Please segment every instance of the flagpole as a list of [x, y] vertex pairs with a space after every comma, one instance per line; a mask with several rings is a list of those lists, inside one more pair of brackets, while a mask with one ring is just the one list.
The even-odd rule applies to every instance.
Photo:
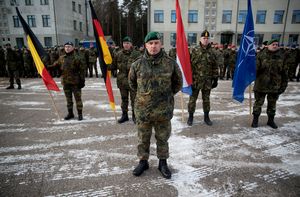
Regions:
[[249, 115], [249, 120], [251, 126], [252, 121], [251, 116], [252, 118], [252, 84], [250, 84], [249, 87], [249, 110], [250, 114]]
[[181, 94], [180, 98], [181, 96], [181, 101], [182, 115], [182, 122], [186, 121], [184, 119], [184, 104], [183, 100], [184, 102], [183, 96], [183, 92], [181, 92], [180, 96]]
[[50, 96], [52, 103], [56, 112], [56, 114], [58, 118], [58, 120], [61, 120], [58, 110], [54, 101], [53, 96], [50, 91], [49, 89], [48, 92]]

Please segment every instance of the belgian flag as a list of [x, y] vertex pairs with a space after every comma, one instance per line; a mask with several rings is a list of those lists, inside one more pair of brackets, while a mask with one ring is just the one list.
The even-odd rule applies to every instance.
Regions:
[[44, 83], [48, 90], [59, 91], [60, 91], [57, 85], [50, 75], [49, 74], [44, 65], [41, 59], [41, 58], [45, 57], [46, 53], [43, 48], [41, 44], [21, 15], [17, 7], [16, 6], [16, 11], [23, 28], [26, 35], [27, 43], [35, 64], [38, 72], [42, 78]]
[[112, 63], [112, 58], [107, 44], [104, 35], [101, 25], [98, 19], [92, 4], [90, 0], [89, 2], [89, 6], [90, 4], [92, 18], [94, 33], [98, 55], [98, 58], [101, 70], [103, 76], [107, 91], [111, 108], [115, 111], [115, 104], [114, 99], [111, 82], [110, 79], [110, 71], [108, 71], [107, 66], [107, 65]]

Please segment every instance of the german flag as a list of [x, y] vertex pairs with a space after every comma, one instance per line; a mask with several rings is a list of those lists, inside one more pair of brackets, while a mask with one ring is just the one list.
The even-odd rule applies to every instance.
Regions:
[[106, 87], [108, 95], [111, 108], [115, 111], [115, 104], [114, 99], [111, 82], [110, 79], [110, 71], [108, 71], [107, 66], [107, 65], [112, 63], [112, 59], [108, 46], [104, 37], [104, 34], [99, 21], [96, 14], [92, 4], [90, 0], [89, 2], [89, 6], [90, 4], [92, 18], [93, 24], [94, 33], [98, 55], [99, 62], [102, 73]]
[[44, 65], [40, 57], [44, 58], [46, 54], [41, 44], [21, 15], [17, 7], [16, 6], [16, 11], [23, 28], [26, 35], [27, 43], [32, 56], [38, 72], [42, 78], [44, 83], [48, 90], [59, 91], [60, 91], [57, 85], [50, 75], [49, 74]]

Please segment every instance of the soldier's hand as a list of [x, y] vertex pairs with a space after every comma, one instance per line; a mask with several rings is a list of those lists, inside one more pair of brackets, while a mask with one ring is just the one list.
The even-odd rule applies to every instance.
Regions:
[[81, 90], [84, 86], [85, 88], [85, 80], [80, 80], [78, 88], [79, 87]]
[[213, 78], [212, 81], [212, 89], [217, 87], [218, 85], [218, 78]]

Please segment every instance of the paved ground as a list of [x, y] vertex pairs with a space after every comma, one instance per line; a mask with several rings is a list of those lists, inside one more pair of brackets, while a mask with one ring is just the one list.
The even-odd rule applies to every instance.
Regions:
[[[134, 177], [131, 173], [134, 167], [138, 162], [136, 155], [137, 133], [132, 121], [122, 124], [116, 124], [114, 114], [109, 107], [105, 89], [102, 79], [88, 78], [83, 92], [84, 108], [84, 120], [80, 122], [75, 119], [70, 121], [58, 120], [49, 95], [40, 79], [23, 79], [23, 90], [5, 90], [9, 80], [0, 77], [0, 196], [159, 196], [300, 196], [300, 83], [292, 82], [285, 93], [280, 97], [276, 119], [279, 129], [274, 130], [266, 126], [265, 106], [259, 124], [259, 128], [253, 130], [250, 126], [248, 99], [242, 104], [235, 102], [231, 99], [231, 81], [220, 81], [218, 88], [213, 90], [211, 100], [212, 105], [211, 116], [214, 125], [210, 127], [204, 124], [200, 98], [195, 115], [195, 124], [190, 128], [181, 119], [181, 101], [179, 93], [176, 97], [176, 105], [175, 114], [172, 120], [172, 135], [170, 139], [170, 157], [169, 162], [173, 175], [172, 180], [164, 180], [157, 169], [156, 149], [154, 136], [151, 146], [150, 169], [140, 177]], [[56, 104], [61, 118], [66, 114], [65, 98], [62, 92], [53, 95]], [[113, 79], [114, 94], [117, 106], [116, 116], [120, 117], [120, 96]], [[187, 115], [186, 108], [188, 97], [184, 95], [185, 119]]]

